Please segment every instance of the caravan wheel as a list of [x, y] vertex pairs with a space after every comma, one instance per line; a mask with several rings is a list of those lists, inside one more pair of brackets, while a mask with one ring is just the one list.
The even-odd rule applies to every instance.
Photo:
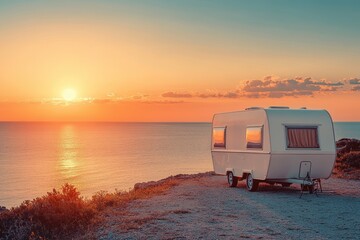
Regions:
[[259, 182], [257, 180], [253, 179], [252, 174], [248, 174], [247, 176], [246, 183], [247, 190], [251, 191], [252, 192], [257, 190], [258, 188]]
[[230, 187], [236, 187], [238, 182], [238, 178], [234, 176], [232, 172], [228, 172], [227, 175], [228, 183]]

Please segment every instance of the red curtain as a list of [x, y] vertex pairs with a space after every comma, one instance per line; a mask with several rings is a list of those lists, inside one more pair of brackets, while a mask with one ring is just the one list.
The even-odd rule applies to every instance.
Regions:
[[288, 142], [288, 148], [319, 148], [318, 138], [317, 133], [317, 128], [287, 128]]

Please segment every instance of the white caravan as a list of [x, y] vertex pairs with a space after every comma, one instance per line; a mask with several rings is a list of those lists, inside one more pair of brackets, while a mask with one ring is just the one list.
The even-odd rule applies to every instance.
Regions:
[[213, 166], [216, 174], [227, 175], [229, 185], [234, 188], [239, 180], [246, 179], [246, 186], [249, 191], [257, 191], [259, 182], [278, 183], [288, 187], [293, 183], [298, 183], [312, 194], [315, 185], [319, 185], [321, 179], [330, 178], [336, 157], [336, 150], [332, 118], [326, 110], [290, 109], [286, 107], [278, 107], [260, 108], [254, 107], [241, 111], [215, 114], [212, 123], [212, 142], [211, 147]]

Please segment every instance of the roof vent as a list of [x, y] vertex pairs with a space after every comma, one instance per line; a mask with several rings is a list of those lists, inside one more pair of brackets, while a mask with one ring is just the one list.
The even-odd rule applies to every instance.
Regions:
[[299, 109], [308, 109], [306, 107], [302, 107]]
[[246, 110], [255, 110], [264, 109], [261, 107], [250, 107], [248, 108], [244, 109]]
[[289, 107], [285, 106], [271, 106], [268, 108], [273, 109], [289, 109]]

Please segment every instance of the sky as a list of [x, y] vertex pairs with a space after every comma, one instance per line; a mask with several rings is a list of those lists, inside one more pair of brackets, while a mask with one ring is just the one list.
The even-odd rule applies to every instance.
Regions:
[[168, 1], [93, 1], [0, 1], [0, 121], [83, 121], [190, 122], [195, 121], [210, 122], [214, 113], [239, 110], [253, 106], [288, 106], [292, 108], [327, 109], [335, 121], [360, 121], [360, 105], [356, 104], [360, 96], [360, 1], [311, 1], [264, 0], [244, 1], [178, 0]]

